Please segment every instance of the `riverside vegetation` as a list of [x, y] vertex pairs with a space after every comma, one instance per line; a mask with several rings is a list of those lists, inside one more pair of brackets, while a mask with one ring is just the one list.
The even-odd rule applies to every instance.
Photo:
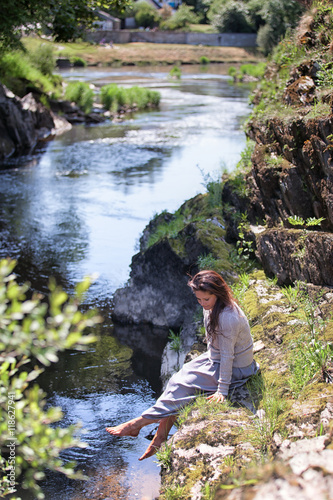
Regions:
[[[39, 100], [49, 108], [51, 100], [64, 98], [78, 105], [84, 113], [91, 113], [94, 104], [99, 98], [96, 91], [84, 82], [70, 82], [65, 86], [60, 75], [54, 75], [55, 59], [51, 45], [39, 45], [35, 51], [22, 55], [20, 51], [3, 54], [0, 63], [0, 77], [2, 83], [19, 96], [25, 95], [27, 90], [40, 93]], [[117, 113], [130, 109], [145, 109], [149, 107], [155, 107], [159, 105], [160, 96], [158, 92], [136, 86], [128, 89], [113, 84], [105, 86], [100, 89], [100, 100], [105, 110]]]
[[[253, 96], [254, 111], [245, 129], [250, 140], [236, 172], [232, 176], [224, 174], [222, 183], [206, 179], [207, 193], [188, 201], [174, 214], [165, 213], [157, 215], [143, 235], [140, 254], [133, 263], [133, 268], [156, 253], [158, 274], [167, 276], [161, 268], [167, 261], [160, 257], [165, 248], [173, 257], [177, 272], [202, 267], [215, 267], [233, 286], [236, 296], [249, 317], [255, 342], [255, 355], [261, 366], [261, 373], [227, 404], [208, 407], [200, 397], [193, 407], [187, 407], [178, 420], [179, 430], [156, 456], [163, 469], [160, 499], [176, 499], [264, 498], [284, 490], [286, 497], [313, 498], [313, 487], [318, 498], [328, 497], [332, 488], [332, 414], [332, 349], [333, 335], [332, 320], [333, 286], [332, 265], [332, 178], [330, 162], [333, 132], [331, 114], [331, 43], [333, 31], [333, 14], [331, 5], [322, 3], [306, 15], [296, 31], [283, 40], [268, 64], [264, 79]], [[16, 391], [22, 442], [19, 470], [25, 463], [30, 471], [31, 486], [35, 488], [45, 466], [62, 469], [56, 456], [62, 448], [73, 445], [72, 438], [56, 435], [56, 447], [49, 448], [43, 434], [57, 431], [49, 426], [58, 414], [44, 415], [42, 399], [37, 387], [35, 394], [26, 386], [28, 399], [19, 399], [22, 391]], [[2, 368], [3, 392], [13, 388], [13, 376], [21, 385], [30, 382], [27, 371], [17, 371], [16, 355], [22, 343], [24, 361], [30, 359], [30, 349], [20, 339], [32, 321], [31, 312], [38, 332], [51, 323], [43, 321], [45, 310], [36, 297], [26, 305], [20, 288], [13, 282], [11, 265], [5, 263], [3, 284], [5, 328], [1, 333], [8, 336], [8, 324], [11, 339], [19, 341]], [[79, 322], [79, 334], [75, 330], [76, 319], [82, 319], [76, 308], [67, 310], [67, 298], [59, 291], [54, 295], [55, 319], [70, 313], [75, 334], [70, 343], [71, 348], [79, 338], [86, 321]], [[56, 346], [42, 335], [31, 346], [42, 365], [56, 360]], [[36, 415], [43, 446], [27, 433], [24, 419]], [[201, 338], [202, 326], [198, 312], [194, 319], [192, 310], [191, 324], [198, 335], [191, 356], [205, 348]], [[178, 342], [175, 333], [169, 335], [177, 350], [189, 325], [186, 324]], [[8, 411], [2, 394], [1, 412]], [[3, 476], [7, 476], [8, 468], [2, 461]]]
[[97, 340], [88, 331], [102, 319], [93, 311], [82, 312], [79, 307], [93, 279], [87, 278], [77, 285], [74, 297], [69, 297], [54, 281], [50, 281], [48, 298], [36, 293], [31, 296], [29, 284], [19, 285], [13, 273], [16, 262], [8, 259], [0, 261], [0, 360], [1, 364], [0, 375], [0, 494], [2, 498], [15, 493], [18, 482], [25, 490], [29, 489], [39, 499], [45, 498], [39, 483], [45, 476], [45, 469], [60, 472], [72, 478], [84, 478], [83, 474], [76, 470], [73, 463], [64, 464], [60, 456], [61, 451], [74, 446], [85, 447], [78, 435], [79, 425], [73, 425], [64, 428], [53, 426], [63, 418], [61, 409], [57, 407], [46, 408], [46, 395], [35, 381], [45, 368], [58, 361], [58, 353], [67, 349], [75, 349], [84, 350], [87, 345]]
[[[320, 2], [303, 17], [297, 29], [283, 40], [269, 59], [264, 78], [253, 94], [253, 113], [246, 125], [248, 145], [234, 174], [222, 174], [222, 182], [206, 179], [207, 193], [189, 200], [173, 214], [165, 212], [156, 216], [147, 227], [141, 240], [140, 252], [132, 261], [131, 281], [127, 290], [118, 295], [121, 299], [133, 293], [139, 276], [148, 261], [151, 275], [156, 265], [161, 276], [165, 254], [173, 255], [168, 262], [168, 274], [181, 268], [195, 273], [197, 269], [210, 267], [220, 272], [231, 283], [236, 297], [249, 318], [255, 343], [255, 354], [262, 371], [237, 393], [230, 395], [230, 401], [222, 405], [206, 405], [204, 397], [185, 408], [178, 419], [178, 430], [157, 454], [157, 461], [161, 465], [162, 485], [159, 499], [261, 499], [277, 497], [311, 499], [315, 488], [317, 497], [324, 500], [331, 497], [333, 489], [333, 314], [333, 234], [332, 204], [333, 182], [331, 161], [332, 127], [332, 68], [333, 10], [330, 3]], [[206, 348], [202, 341], [202, 320], [198, 310], [190, 321], [185, 322], [181, 337], [188, 331], [190, 322], [198, 337], [188, 356], [192, 357]], [[115, 318], [119, 301], [115, 295]], [[175, 334], [169, 340], [175, 343]]]

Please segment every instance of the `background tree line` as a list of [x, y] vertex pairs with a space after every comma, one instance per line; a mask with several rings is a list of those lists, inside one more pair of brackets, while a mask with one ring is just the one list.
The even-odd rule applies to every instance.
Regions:
[[97, 10], [101, 9], [121, 18], [134, 16], [139, 27], [148, 28], [155, 28], [172, 30], [185, 28], [192, 24], [204, 24], [211, 25], [216, 32], [258, 33], [258, 45], [264, 54], [268, 54], [284, 35], [288, 29], [295, 27], [306, 7], [310, 7], [311, 0], [184, 0], [175, 12], [167, 5], [158, 10], [151, 4], [144, 0], [135, 1], [131, 0], [61, 0], [55, 3], [51, 0], [46, 0], [42, 2], [38, 0], [13, 0], [2, 4], [0, 19], [0, 51], [5, 51], [19, 45], [22, 34], [31, 31], [39, 31], [49, 34], [54, 37], [55, 41], [73, 41], [84, 36], [85, 31], [92, 28], [96, 18]]
[[274, 48], [288, 30], [294, 28], [305, 10], [305, 5], [296, 0], [183, 0], [183, 2], [174, 13], [168, 5], [157, 11], [147, 0], [139, 0], [139, 2], [131, 2], [124, 11], [123, 16], [134, 16], [137, 25], [144, 28], [175, 29], [182, 29], [197, 23], [211, 25], [215, 32], [225, 33], [229, 32], [238, 33], [258, 33], [258, 48], [266, 55]]

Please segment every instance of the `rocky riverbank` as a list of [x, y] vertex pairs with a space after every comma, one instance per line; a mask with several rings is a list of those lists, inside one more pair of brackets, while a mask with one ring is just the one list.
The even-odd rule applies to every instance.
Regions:
[[[203, 267], [215, 267], [233, 286], [236, 296], [249, 317], [255, 342], [256, 358], [261, 366], [261, 374], [239, 393], [230, 395], [232, 406], [208, 407], [201, 401], [180, 415], [180, 429], [158, 455], [162, 468], [162, 487], [160, 498], [195, 499], [262, 499], [274, 498], [325, 499], [333, 497], [332, 441], [333, 383], [333, 332], [332, 315], [333, 293], [333, 189], [332, 144], [333, 128], [330, 85], [324, 85], [321, 70], [325, 66], [331, 50], [326, 31], [333, 23], [331, 10], [323, 8], [308, 13], [291, 39], [282, 42], [266, 71], [265, 81], [257, 91], [254, 100], [256, 107], [246, 129], [250, 146], [243, 156], [237, 171], [217, 185], [209, 184], [208, 193], [187, 202], [174, 214], [160, 214], [144, 231], [139, 254], [133, 257], [131, 275], [128, 286], [116, 293], [114, 299], [114, 320], [124, 322], [146, 322], [180, 329], [183, 325], [199, 338], [194, 351], [204, 348], [200, 340], [200, 320], [193, 299], [186, 289], [187, 277]], [[136, 300], [138, 290], [145, 292]]]
[[4, 86], [0, 85], [0, 161], [16, 156], [32, 153], [38, 145], [52, 139], [57, 135], [71, 128], [71, 124], [65, 118], [55, 114], [40, 103], [30, 93], [21, 98], [15, 95]]

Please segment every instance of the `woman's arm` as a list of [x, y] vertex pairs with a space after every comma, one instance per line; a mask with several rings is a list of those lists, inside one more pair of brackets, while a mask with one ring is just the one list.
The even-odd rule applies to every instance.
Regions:
[[217, 392], [225, 397], [227, 396], [232, 376], [232, 371], [235, 354], [235, 346], [239, 331], [240, 323], [240, 318], [237, 309], [234, 308], [223, 311], [220, 318], [220, 331], [218, 332], [217, 339], [218, 346], [220, 353], [220, 368]]

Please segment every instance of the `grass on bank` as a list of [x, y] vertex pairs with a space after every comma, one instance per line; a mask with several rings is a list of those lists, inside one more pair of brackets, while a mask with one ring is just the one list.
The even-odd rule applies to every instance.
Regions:
[[[35, 90], [39, 90], [54, 97], [60, 96], [61, 92], [61, 77], [52, 73], [52, 55], [49, 51], [41, 50], [34, 53], [24, 54], [18, 51], [11, 52], [4, 54], [0, 60], [0, 75], [1, 83], [5, 85], [13, 92], [21, 97], [30, 91]], [[46, 60], [50, 61], [46, 65]]]
[[103, 105], [106, 109], [114, 112], [118, 112], [125, 107], [140, 109], [145, 109], [149, 107], [158, 107], [160, 100], [160, 93], [149, 89], [136, 86], [129, 88], [121, 87], [115, 84], [109, 84], [101, 88], [100, 98]]
[[262, 55], [258, 54], [251, 49], [247, 50], [243, 48], [233, 47], [207, 46], [198, 45], [141, 43], [115, 44], [113, 49], [94, 44], [87, 42], [79, 41], [71, 43], [56, 43], [49, 40], [31, 36], [29, 37], [24, 37], [22, 41], [27, 50], [34, 51], [41, 44], [51, 47], [56, 58], [66, 58], [71, 59], [75, 57], [80, 57], [89, 65], [115, 66], [128, 65], [165, 65], [188, 64], [200, 64], [200, 58], [204, 56], [212, 63], [255, 63], [263, 59]]
[[[274, 474], [275, 437], [282, 439], [291, 439], [296, 427], [301, 427], [305, 438], [320, 436], [323, 431], [319, 416], [332, 396], [332, 385], [326, 376], [333, 373], [333, 335], [332, 304], [327, 301], [325, 289], [319, 294], [306, 291], [305, 284], [296, 283], [291, 287], [279, 287], [275, 279], [267, 279], [262, 270], [244, 274], [240, 278], [237, 298], [241, 298], [241, 305], [249, 319], [254, 340], [261, 340], [265, 347], [254, 355], [261, 367], [261, 373], [252, 378], [247, 385], [254, 405], [259, 411], [255, 419], [247, 409], [241, 409], [226, 403], [214, 405], [207, 404], [205, 397], [200, 397], [192, 404], [181, 410], [177, 425], [181, 427], [190, 424], [191, 434], [180, 441], [176, 440], [173, 446], [177, 448], [194, 449], [199, 443], [227, 445], [234, 448], [219, 467], [220, 478], [201, 487], [207, 498], [212, 498], [221, 489], [229, 490], [261, 482], [263, 475]], [[180, 498], [189, 498], [191, 489], [204, 477], [209, 477], [216, 474], [216, 466], [211, 472], [209, 461], [202, 460], [196, 455], [188, 460], [182, 471], [183, 479], [173, 477], [173, 457], [171, 448], [166, 450], [160, 452], [165, 453], [159, 464], [164, 467], [163, 460], [167, 461], [169, 471], [164, 477], [161, 499], [175, 498], [176, 492], [182, 492]], [[252, 443], [247, 450], [240, 443]], [[221, 437], [219, 442], [215, 442], [218, 432]], [[196, 431], [194, 425], [200, 423]]]
[[187, 31], [201, 33], [209, 33], [207, 34], [214, 33], [218, 33], [218, 32], [214, 26], [207, 24], [189, 24], [186, 29]]
[[94, 100], [94, 92], [87, 83], [78, 81], [76, 82], [69, 82], [66, 88], [64, 97], [71, 102], [75, 102], [85, 113], [90, 113], [92, 109]]

